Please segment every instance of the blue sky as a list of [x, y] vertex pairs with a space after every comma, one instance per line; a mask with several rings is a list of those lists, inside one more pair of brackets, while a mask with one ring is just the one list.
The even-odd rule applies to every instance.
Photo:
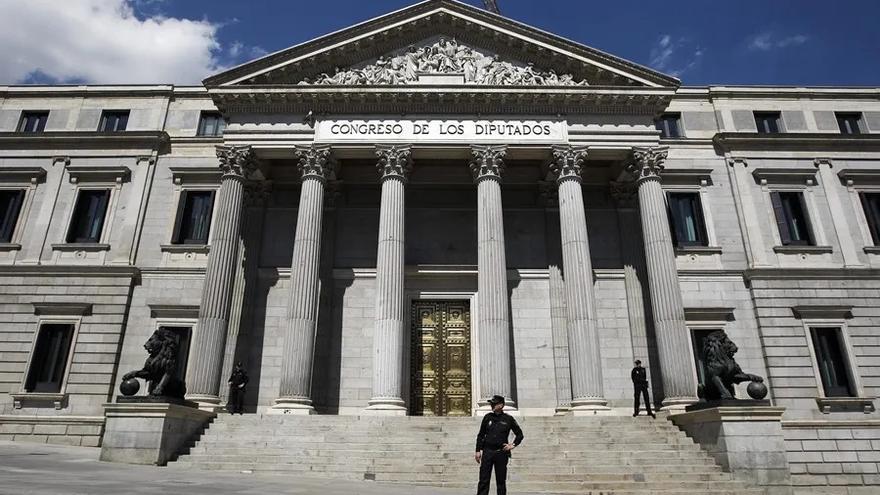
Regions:
[[[744, 0], [612, 1], [566, 0], [499, 0], [503, 15], [681, 78], [684, 84], [847, 85], [880, 86], [880, 0]], [[51, 0], [0, 0], [0, 29], [0, 71], [0, 84], [27, 82], [160, 82], [195, 83], [209, 74], [266, 53], [279, 50], [414, 3], [409, 0], [70, 0], [64, 4]], [[45, 30], [44, 47], [33, 47], [33, 30]], [[467, 0], [470, 4], [481, 5], [481, 0]]]

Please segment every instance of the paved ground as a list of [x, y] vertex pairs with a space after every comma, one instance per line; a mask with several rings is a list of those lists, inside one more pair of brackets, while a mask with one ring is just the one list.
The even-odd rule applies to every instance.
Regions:
[[[18, 442], [0, 441], [0, 494], [7, 495], [100, 495], [143, 494], [185, 495], [254, 494], [388, 495], [456, 495], [472, 494], [472, 490], [456, 490], [363, 482], [340, 481], [296, 476], [279, 476], [232, 473], [218, 473], [214, 471], [180, 471], [151, 466], [135, 466], [98, 462], [99, 449], [95, 448], [56, 446]], [[474, 480], [477, 474], [475, 465]]]

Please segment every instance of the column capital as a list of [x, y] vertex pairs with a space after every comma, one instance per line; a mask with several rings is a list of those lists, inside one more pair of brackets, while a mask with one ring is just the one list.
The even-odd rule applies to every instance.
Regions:
[[301, 180], [314, 179], [324, 182], [335, 177], [334, 165], [331, 154], [331, 149], [329, 145], [316, 145], [297, 145], [295, 148], [295, 155], [298, 160], [298, 169], [301, 175]]
[[479, 182], [484, 179], [489, 179], [500, 180], [504, 169], [504, 163], [503, 159], [506, 155], [507, 145], [494, 146], [474, 145], [471, 148], [473, 158], [469, 165], [475, 182]]
[[410, 145], [376, 145], [376, 154], [379, 158], [377, 166], [380, 176], [380, 182], [389, 179], [397, 179], [405, 182], [409, 173], [412, 169], [412, 154]]
[[244, 207], [260, 207], [265, 205], [272, 191], [272, 185], [271, 181], [261, 180], [253, 181], [246, 184], [244, 191]]
[[633, 205], [637, 196], [636, 182], [626, 181], [612, 181], [609, 183], [610, 193], [611, 197], [616, 201], [619, 207], [628, 207]]
[[550, 165], [551, 170], [556, 177], [558, 183], [568, 180], [582, 181], [582, 176], [583, 166], [587, 156], [588, 148], [584, 146], [556, 145], [552, 147], [553, 160]]
[[220, 162], [219, 166], [224, 177], [233, 177], [241, 179], [251, 179], [257, 171], [257, 164], [256, 155], [252, 147], [248, 145], [242, 146], [237, 146], [221, 145], [216, 147], [216, 155]]
[[666, 160], [668, 153], [668, 147], [634, 147], [632, 151], [633, 155], [632, 162], [627, 165], [626, 170], [636, 181], [640, 183], [646, 180], [654, 179], [658, 180], [665, 167], [663, 162]]

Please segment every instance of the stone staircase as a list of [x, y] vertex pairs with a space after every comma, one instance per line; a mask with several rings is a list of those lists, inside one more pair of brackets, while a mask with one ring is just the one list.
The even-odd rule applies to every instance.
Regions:
[[[461, 488], [463, 493], [475, 491], [478, 469], [473, 457], [475, 435], [479, 425], [477, 418], [313, 416], [221, 415], [188, 451], [168, 467], [172, 469], [195, 469], [295, 474], [333, 478]], [[511, 493], [590, 494], [594, 495], [703, 494], [721, 495], [764, 494], [763, 490], [749, 487], [721, 470], [712, 458], [675, 426], [663, 419], [620, 417], [583, 418], [565, 417], [526, 417], [518, 419], [524, 431], [525, 441], [515, 452], [509, 465], [508, 486]]]

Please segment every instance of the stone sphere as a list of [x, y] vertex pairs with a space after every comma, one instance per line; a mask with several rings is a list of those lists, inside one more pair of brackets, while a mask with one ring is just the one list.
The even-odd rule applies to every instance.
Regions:
[[758, 400], [764, 399], [767, 396], [768, 390], [767, 386], [761, 382], [757, 382], [753, 381], [748, 385], [747, 390], [748, 395], [752, 398]]
[[140, 385], [139, 381], [135, 378], [131, 378], [122, 382], [120, 386], [120, 392], [125, 396], [133, 396], [139, 391]]

